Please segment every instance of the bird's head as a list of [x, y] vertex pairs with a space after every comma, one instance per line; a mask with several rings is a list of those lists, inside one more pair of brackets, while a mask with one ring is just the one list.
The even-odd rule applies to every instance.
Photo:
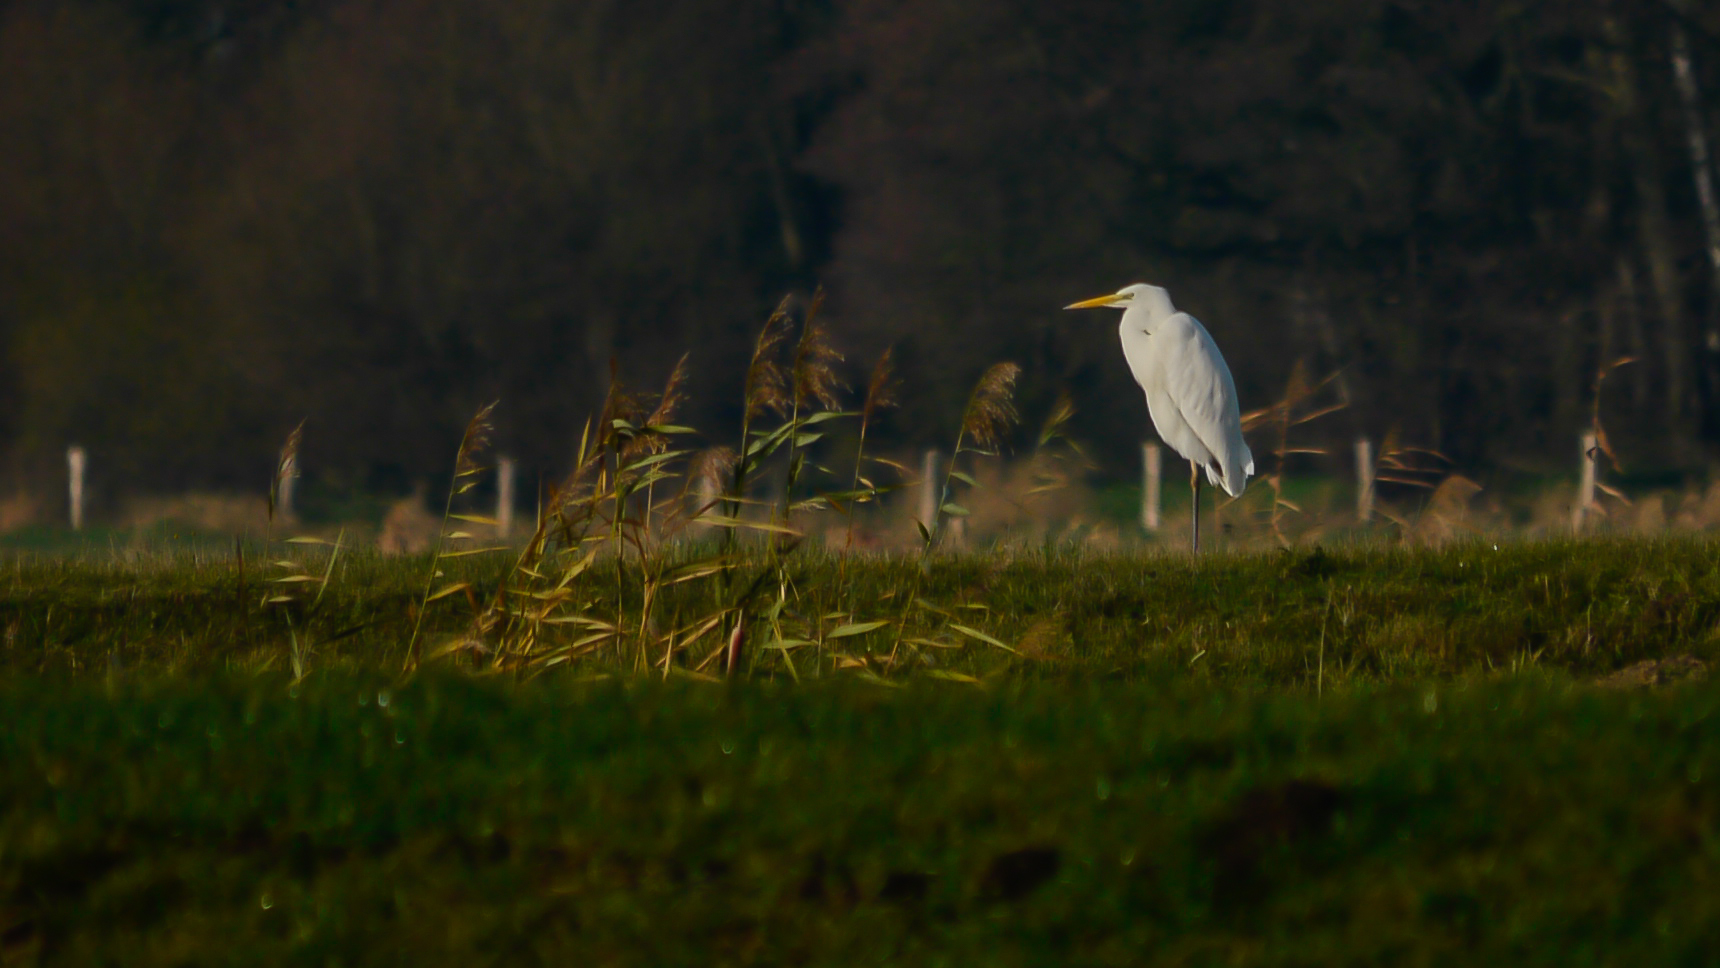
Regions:
[[1174, 312], [1168, 293], [1164, 288], [1142, 283], [1137, 283], [1125, 287], [1113, 293], [1074, 303], [1064, 308], [1069, 310], [1112, 307], [1116, 308], [1145, 310], [1153, 319]]

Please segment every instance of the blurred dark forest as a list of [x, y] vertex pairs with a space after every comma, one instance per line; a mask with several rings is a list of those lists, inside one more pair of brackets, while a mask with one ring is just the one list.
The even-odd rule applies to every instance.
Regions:
[[496, 397], [501, 445], [535, 471], [561, 471], [617, 360], [628, 379], [650, 386], [686, 351], [695, 367], [689, 424], [731, 431], [750, 336], [782, 294], [829, 287], [829, 315], [858, 381], [885, 345], [898, 346], [905, 403], [886, 428], [898, 446], [948, 440], [970, 382], [997, 359], [1023, 363], [1022, 407], [1031, 422], [1067, 390], [1106, 473], [1131, 475], [1148, 415], [1119, 355], [1113, 313], [1063, 314], [1061, 305], [1140, 280], [1160, 283], [1213, 330], [1235, 370], [1246, 410], [1278, 399], [1298, 359], [1353, 404], [1309, 431], [1343, 441], [1359, 431], [1439, 449], [1467, 469], [1566, 470], [1590, 413], [1597, 367], [1622, 355], [1640, 358], [1603, 384], [1603, 416], [1627, 468], [1702, 473], [1720, 449], [1720, 220], [1702, 194], [1720, 121], [1720, 11], [1714, 4], [1605, 0], [350, 0], [0, 0], [0, 449], [17, 484], [58, 479], [67, 443], [87, 445], [100, 477], [136, 489], [264, 487], [276, 447], [304, 417], [306, 473], [333, 486], [392, 490], [445, 472], [465, 418]]

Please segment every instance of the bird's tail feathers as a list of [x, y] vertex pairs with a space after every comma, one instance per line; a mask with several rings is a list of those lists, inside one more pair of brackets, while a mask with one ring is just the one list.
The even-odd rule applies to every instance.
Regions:
[[1221, 470], [1217, 464], [1208, 465], [1206, 469], [1210, 483], [1221, 488], [1232, 498], [1239, 497], [1246, 489], [1248, 478], [1255, 474], [1255, 463], [1245, 444], [1239, 460], [1225, 463]]

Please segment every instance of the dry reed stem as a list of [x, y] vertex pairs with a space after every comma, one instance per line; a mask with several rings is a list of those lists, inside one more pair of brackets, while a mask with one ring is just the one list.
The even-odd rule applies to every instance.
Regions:
[[[844, 358], [831, 344], [818, 316], [824, 301], [824, 292], [821, 286], [816, 290], [803, 319], [801, 336], [792, 355], [790, 377], [793, 389], [792, 405], [787, 424], [778, 430], [787, 444], [787, 463], [784, 473], [779, 506], [772, 509], [772, 523], [779, 523], [786, 528], [794, 505], [794, 493], [804, 466], [803, 448], [817, 441], [823, 434], [816, 432], [802, 433], [813, 420], [811, 410], [816, 403], [826, 416], [834, 415], [840, 404], [836, 394], [842, 385], [834, 367]], [[773, 560], [778, 560], [787, 539], [781, 532], [773, 534], [769, 543]], [[780, 444], [775, 444], [758, 456], [765, 457]]]
[[1079, 443], [1068, 436], [1066, 430], [1077, 413], [1072, 401], [1065, 392], [1060, 394], [1040, 430], [1030, 465], [1030, 484], [1021, 501], [1015, 501], [1005, 493], [1004, 497], [1025, 513], [1027, 501], [1070, 487], [1078, 474], [1092, 470], [1096, 467]]
[[1597, 449], [1607, 457], [1615, 469], [1620, 469], [1620, 464], [1612, 448], [1601, 419], [1601, 396], [1602, 384], [1611, 373], [1619, 368], [1637, 362], [1635, 357], [1625, 356], [1616, 359], [1599, 367], [1592, 384], [1592, 395], [1591, 427], [1597, 441]]
[[[610, 646], [624, 651], [629, 635], [637, 645], [639, 668], [649, 667], [648, 652], [658, 637], [652, 615], [665, 581], [668, 560], [654, 552], [653, 517], [658, 511], [654, 485], [672, 476], [666, 468], [685, 452], [672, 450], [672, 436], [692, 431], [671, 423], [684, 400], [688, 357], [683, 356], [672, 370], [654, 407], [646, 414], [643, 399], [627, 389], [618, 368], [612, 361], [610, 386], [595, 426], [587, 422], [571, 473], [549, 491], [534, 534], [499, 587], [495, 598], [473, 623], [473, 638], [501, 637], [494, 651], [496, 667], [523, 661], [540, 670]], [[601, 551], [613, 554], [614, 614], [606, 620], [577, 609], [572, 583], [591, 569]], [[624, 564], [628, 547], [639, 556], [642, 605], [636, 618], [625, 611], [626, 570]], [[574, 642], [539, 653], [548, 629], [561, 624], [579, 631]], [[666, 501], [663, 528], [670, 526], [683, 515]], [[643, 491], [643, 514], [634, 514], [630, 504]], [[670, 655], [676, 633], [670, 632]], [[509, 598], [521, 604], [508, 608]]]
[[[866, 443], [873, 420], [879, 411], [896, 405], [893, 360], [893, 347], [887, 347], [876, 362], [869, 378], [860, 413], [861, 417], [853, 472], [846, 507], [847, 522], [844, 551], [852, 550], [855, 524], [854, 511], [855, 505], [876, 496], [879, 489], [863, 475]], [[846, 557], [842, 563], [840, 575], [846, 580]]]
[[1434, 490], [1445, 475], [1445, 467], [1451, 463], [1447, 457], [1436, 450], [1406, 445], [1401, 442], [1399, 431], [1395, 428], [1388, 432], [1382, 441], [1375, 461], [1374, 480], [1430, 490]]
[[[920, 523], [922, 538], [921, 567], [916, 569], [912, 587], [895, 626], [891, 649], [883, 665], [887, 671], [895, 668], [913, 607], [918, 600], [930, 554], [941, 531], [939, 525], [947, 513], [965, 515], [967, 511], [950, 501], [951, 481], [959, 479], [975, 484], [974, 478], [956, 469], [957, 462], [964, 452], [995, 453], [1019, 418], [1012, 393], [1022, 368], [1011, 362], [1000, 362], [987, 369], [975, 386], [964, 409], [963, 418], [945, 473], [931, 527]], [[974, 447], [964, 446], [971, 441]]]
[[[1241, 425], [1244, 432], [1270, 426], [1276, 430], [1277, 445], [1271, 452], [1275, 457], [1273, 473], [1263, 477], [1273, 495], [1268, 517], [1271, 533], [1282, 548], [1292, 544], [1283, 527], [1285, 509], [1300, 515], [1302, 508], [1284, 496], [1289, 459], [1296, 454], [1318, 455], [1326, 453], [1324, 448], [1290, 446], [1291, 429], [1347, 407], [1348, 401], [1337, 371], [1314, 383], [1309, 383], [1304, 361], [1298, 359], [1293, 366], [1282, 397], [1268, 406], [1241, 416]], [[1329, 386], [1336, 386], [1339, 398], [1335, 403], [1318, 403], [1318, 396]], [[1237, 499], [1219, 505], [1223, 508]]]
[[433, 593], [435, 579], [441, 575], [440, 565], [445, 556], [446, 543], [450, 538], [448, 523], [453, 518], [455, 498], [476, 486], [476, 477], [483, 469], [477, 459], [489, 445], [494, 429], [490, 418], [499, 401], [493, 401], [479, 409], [468, 422], [457, 451], [453, 474], [423, 592], [419, 600], [412, 633], [407, 644], [404, 671], [409, 674], [417, 669], [420, 660], [419, 643], [425, 611], [434, 598], [443, 596]]

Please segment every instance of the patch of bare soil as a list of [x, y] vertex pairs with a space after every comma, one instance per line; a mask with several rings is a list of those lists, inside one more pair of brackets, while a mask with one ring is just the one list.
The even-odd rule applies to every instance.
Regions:
[[1616, 671], [1597, 680], [1597, 684], [1604, 687], [1625, 689], [1654, 687], [1683, 682], [1705, 680], [1708, 674], [1707, 664], [1691, 655], [1678, 655], [1660, 659], [1642, 661]]

